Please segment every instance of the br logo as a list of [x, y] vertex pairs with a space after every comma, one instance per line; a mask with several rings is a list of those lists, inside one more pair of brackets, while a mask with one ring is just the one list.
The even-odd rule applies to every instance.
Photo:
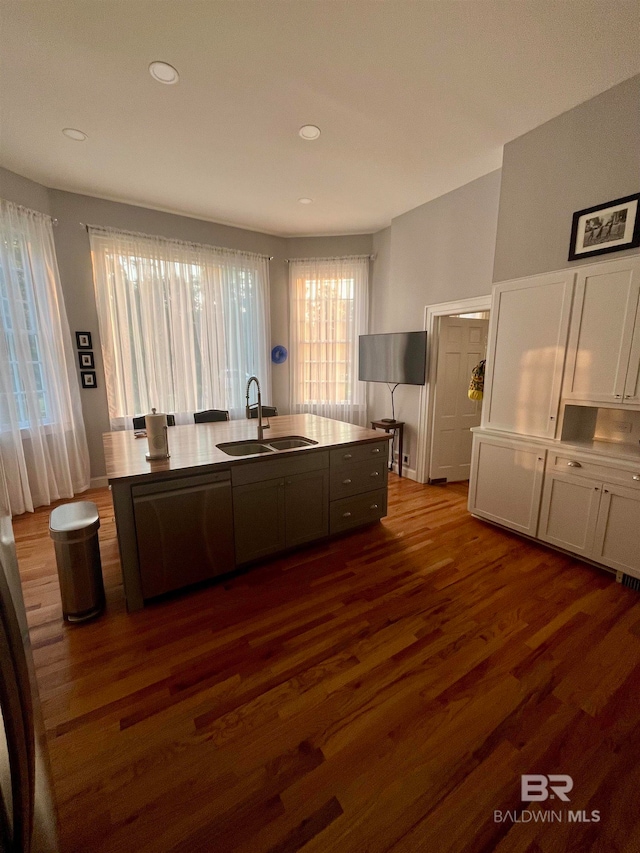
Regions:
[[573, 781], [570, 775], [554, 774], [547, 775], [537, 774], [521, 775], [521, 797], [522, 801], [545, 801], [549, 798], [554, 799], [556, 795], [560, 800], [565, 802], [569, 801], [568, 793], [573, 789]]

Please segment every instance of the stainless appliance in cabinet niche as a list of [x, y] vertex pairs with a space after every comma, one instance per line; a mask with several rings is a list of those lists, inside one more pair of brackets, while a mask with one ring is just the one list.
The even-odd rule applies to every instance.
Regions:
[[143, 598], [149, 598], [232, 571], [235, 565], [234, 551], [231, 477], [229, 470], [133, 486], [132, 492]]

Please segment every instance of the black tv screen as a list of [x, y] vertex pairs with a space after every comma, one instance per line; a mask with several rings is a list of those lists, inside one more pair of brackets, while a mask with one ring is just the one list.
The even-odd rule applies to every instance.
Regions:
[[426, 331], [366, 335], [359, 336], [359, 380], [364, 381], [417, 385], [425, 385], [426, 357]]

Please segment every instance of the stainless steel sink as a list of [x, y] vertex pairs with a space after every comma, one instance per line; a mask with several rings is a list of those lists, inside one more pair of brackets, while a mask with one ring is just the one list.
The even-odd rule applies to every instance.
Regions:
[[257, 442], [254, 440], [242, 440], [218, 444], [217, 447], [228, 455], [235, 456], [243, 456], [273, 452], [273, 449], [265, 444]]
[[297, 448], [307, 446], [315, 445], [319, 442], [300, 436], [288, 436], [268, 441], [268, 445], [276, 450], [283, 450]]
[[286, 450], [308, 446], [316, 445], [318, 442], [302, 436], [286, 436], [279, 438], [275, 438], [269, 441], [259, 442], [251, 439], [235, 441], [218, 444], [217, 447], [228, 455], [235, 456], [244, 456], [267, 453], [282, 450]]

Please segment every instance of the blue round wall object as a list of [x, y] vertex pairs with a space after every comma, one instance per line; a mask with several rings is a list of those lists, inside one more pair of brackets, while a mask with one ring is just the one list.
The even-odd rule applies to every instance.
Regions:
[[282, 345], [277, 345], [272, 348], [271, 357], [273, 364], [281, 364], [285, 362], [287, 358], [288, 352], [286, 348]]

